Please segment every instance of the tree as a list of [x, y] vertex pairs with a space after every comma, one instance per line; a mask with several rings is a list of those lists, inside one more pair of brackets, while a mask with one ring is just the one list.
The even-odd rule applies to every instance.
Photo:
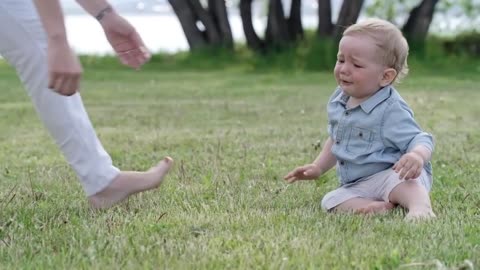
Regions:
[[[191, 50], [209, 46], [220, 46], [233, 49], [233, 40], [226, 9], [225, 0], [169, 0], [182, 26]], [[291, 45], [305, 37], [301, 20], [301, 0], [291, 0], [290, 12], [287, 17], [283, 8], [282, 0], [267, 0], [267, 25], [265, 31], [264, 39], [260, 38], [254, 28], [252, 20], [252, 5], [255, 0], [237, 0], [239, 3], [240, 15], [248, 47], [255, 51], [263, 53], [272, 49]], [[372, 0], [367, 8], [367, 13], [372, 16], [381, 17], [391, 21], [398, 20], [405, 15], [409, 15], [407, 20], [403, 27], [404, 34], [411, 43], [412, 39], [419, 40], [425, 40], [438, 0], [410, 0], [392, 1]], [[338, 41], [347, 27], [356, 22], [364, 5], [365, 0], [343, 0], [336, 23], [332, 22], [332, 8], [331, 0], [318, 0], [318, 17], [319, 15], [317, 34], [321, 39], [329, 38]], [[399, 26], [399, 22], [394, 22]], [[204, 2], [206, 7], [202, 6]]]
[[291, 0], [290, 14], [286, 18], [284, 12], [283, 5], [281, 0], [269, 0], [268, 5], [267, 26], [265, 32], [265, 40], [260, 39], [253, 26], [252, 19], [252, 4], [253, 0], [240, 0], [240, 14], [248, 47], [259, 52], [265, 52], [269, 49], [276, 48], [291, 44], [296, 41], [302, 39], [304, 34], [303, 27], [301, 21], [301, 0]]
[[318, 15], [319, 19], [318, 22], [317, 35], [321, 38], [325, 37], [329, 37], [332, 35], [333, 31], [333, 27], [331, 11], [331, 4], [330, 0], [318, 0]]
[[439, 0], [423, 0], [421, 3], [411, 10], [409, 17], [402, 30], [407, 39], [411, 42], [422, 42], [425, 40], [428, 33], [428, 30], [432, 20], [435, 9], [435, 7]]
[[290, 15], [288, 19], [287, 20], [288, 31], [290, 40], [294, 41], [303, 39], [304, 35], [304, 32], [301, 20], [301, 0], [292, 0], [291, 4]]
[[204, 8], [199, 0], [169, 0], [169, 2], [177, 16], [180, 22], [185, 34], [191, 50], [212, 46], [224, 47], [232, 49], [233, 47], [233, 37], [228, 19], [227, 12], [224, 0], [208, 0], [208, 7]]
[[[421, 43], [426, 39], [428, 32], [434, 13], [438, 8], [445, 13], [453, 6], [458, 6], [457, 0], [446, 0], [442, 1], [434, 0], [411, 0], [393, 1], [373, 0], [367, 8], [366, 13], [370, 16], [378, 17], [386, 19], [397, 25], [403, 25], [402, 30], [409, 42], [416, 43]], [[442, 2], [441, 6], [436, 4]]]
[[344, 0], [337, 20], [333, 34], [336, 40], [340, 40], [341, 37], [345, 29], [352, 24], [356, 23], [363, 5], [364, 0]]
[[245, 35], [247, 44], [247, 46], [255, 51], [260, 52], [265, 52], [265, 42], [259, 38], [253, 26], [252, 19], [252, 4], [253, 0], [240, 0], [239, 9], [240, 7], [240, 14]]
[[265, 37], [266, 35], [266, 44], [270, 46], [280, 46], [288, 43], [289, 39], [290, 41], [288, 30], [287, 21], [284, 14], [282, 2], [281, 0], [270, 0], [268, 6], [268, 12], [266, 32]]
[[331, 0], [318, 0], [318, 11], [319, 21], [318, 25], [317, 34], [319, 38], [333, 38], [338, 41], [341, 37], [345, 29], [350, 25], [356, 23], [363, 5], [364, 0], [344, 0], [342, 4], [340, 12], [336, 23], [334, 25], [332, 22], [331, 5]]

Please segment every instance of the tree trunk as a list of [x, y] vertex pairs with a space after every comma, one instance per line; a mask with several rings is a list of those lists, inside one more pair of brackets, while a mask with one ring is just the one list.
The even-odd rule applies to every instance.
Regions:
[[240, 10], [240, 14], [245, 35], [247, 44], [248, 47], [255, 51], [260, 52], [264, 52], [265, 46], [264, 42], [258, 37], [253, 26], [252, 19], [252, 0], [240, 0], [239, 8]]
[[333, 31], [332, 16], [331, 5], [331, 1], [329, 0], [318, 0], [318, 15], [319, 19], [318, 24], [317, 34], [320, 38], [329, 37], [332, 35]]
[[438, 0], [424, 0], [411, 11], [409, 17], [402, 30], [409, 41], [418, 42], [423, 42], [428, 34], [428, 30], [432, 20], [436, 4], [438, 3]]
[[291, 0], [291, 4], [290, 15], [287, 22], [289, 35], [290, 40], [295, 41], [303, 39], [304, 33], [301, 20], [301, 0]]
[[169, 0], [169, 4], [170, 3], [180, 22], [190, 48], [192, 50], [200, 48], [207, 46], [207, 42], [201, 30], [197, 27], [196, 23], [198, 18], [194, 11], [191, 7], [188, 0]]
[[346, 28], [352, 24], [356, 23], [362, 7], [364, 0], [344, 0], [339, 14], [335, 28], [334, 35], [336, 40], [340, 40], [343, 33]]
[[[205, 28], [204, 33], [205, 31], [208, 41], [208, 43], [214, 45], [219, 45], [221, 41], [220, 40], [220, 36], [217, 30], [217, 28], [213, 19], [213, 18], [209, 12], [203, 8], [199, 0], [188, 0], [192, 8], [202, 24], [203, 24]], [[171, 0], [174, 1], [176, 0]]]
[[[233, 39], [228, 19], [227, 12], [224, 0], [209, 0], [209, 4], [208, 9], [205, 9], [200, 2], [200, 0], [169, 0], [169, 2], [177, 16], [183, 29], [191, 50], [193, 50], [209, 46], [224, 46], [228, 48], [233, 48]], [[202, 23], [204, 29], [199, 29], [198, 22]]]
[[222, 44], [229, 48], [233, 49], [233, 38], [228, 18], [227, 11], [225, 3], [225, 0], [209, 0], [208, 4], [210, 12], [212, 15], [214, 21], [217, 26], [217, 30], [220, 35], [220, 37]]
[[281, 0], [270, 0], [269, 2], [268, 13], [266, 35], [265, 33], [267, 46], [280, 46], [288, 44], [289, 39], [287, 21], [285, 17]]

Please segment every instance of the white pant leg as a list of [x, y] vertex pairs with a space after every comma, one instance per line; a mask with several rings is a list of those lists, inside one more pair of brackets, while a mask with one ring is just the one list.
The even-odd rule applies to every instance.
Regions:
[[119, 170], [113, 166], [110, 156], [106, 152], [97, 137], [82, 102], [80, 94], [76, 94], [70, 97], [61, 96], [48, 89], [48, 68], [45, 33], [32, 0], [0, 0], [0, 53], [16, 70], [18, 75], [25, 86], [39, 116], [67, 160], [79, 177], [87, 196], [93, 195], [107, 186], [118, 174]]

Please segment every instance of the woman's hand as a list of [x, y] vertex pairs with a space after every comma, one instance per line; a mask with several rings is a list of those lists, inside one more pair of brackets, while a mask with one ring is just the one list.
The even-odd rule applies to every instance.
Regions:
[[48, 44], [48, 56], [49, 78], [48, 87], [61, 95], [70, 96], [79, 91], [79, 86], [81, 77], [83, 70], [78, 58], [69, 46], [66, 39], [49, 39]]
[[115, 12], [113, 11], [106, 14], [100, 21], [105, 33], [107, 39], [116, 53], [122, 64], [126, 65], [135, 69], [138, 69], [150, 59], [151, 55], [145, 46], [141, 38], [133, 26], [126, 20]]

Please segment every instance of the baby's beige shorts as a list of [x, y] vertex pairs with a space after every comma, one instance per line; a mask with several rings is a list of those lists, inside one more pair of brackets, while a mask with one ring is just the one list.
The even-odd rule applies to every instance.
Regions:
[[396, 186], [405, 181], [416, 181], [421, 185], [429, 192], [431, 188], [433, 179], [432, 176], [427, 173], [425, 169], [423, 169], [421, 174], [418, 178], [411, 180], [399, 180], [399, 174], [390, 168], [359, 180], [354, 183], [344, 185], [326, 194], [322, 200], [321, 204], [323, 209], [328, 211], [340, 204], [350, 199], [358, 197], [381, 201], [389, 202], [389, 195]]

